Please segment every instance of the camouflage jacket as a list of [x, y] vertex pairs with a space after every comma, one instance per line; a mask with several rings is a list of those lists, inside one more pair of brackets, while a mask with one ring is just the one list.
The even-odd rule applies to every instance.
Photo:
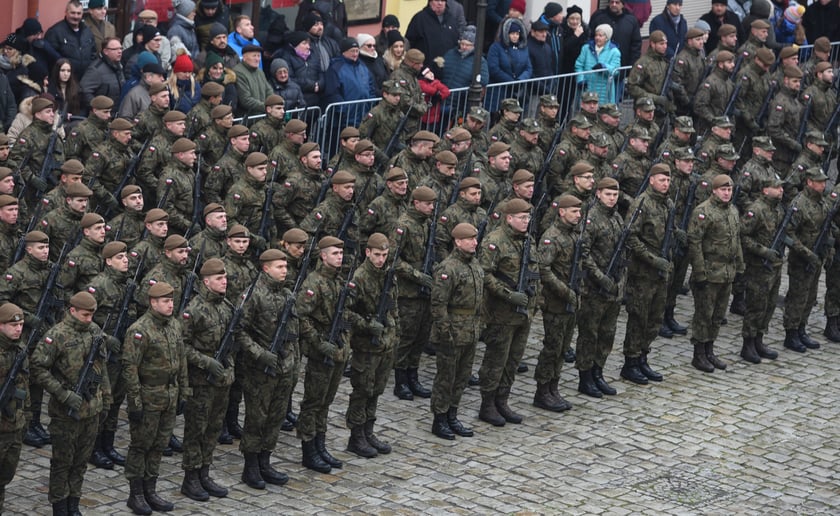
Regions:
[[[198, 284], [196, 294], [192, 298], [182, 316], [183, 337], [189, 369], [189, 385], [192, 387], [209, 385], [206, 368], [208, 363], [208, 358], [213, 358], [219, 347], [233, 315], [234, 307], [226, 298], [224, 294], [213, 293], [202, 284]], [[234, 354], [229, 358], [230, 362], [225, 368], [225, 375], [221, 378], [216, 378], [216, 386], [225, 387], [231, 385], [234, 379]]]
[[[176, 310], [180, 305], [184, 287], [184, 282], [189, 271], [183, 266], [163, 256], [155, 266], [151, 268], [147, 268], [148, 271], [140, 283], [135, 295], [135, 303], [145, 311], [148, 307], [148, 291], [150, 287], [159, 282], [165, 282], [169, 284], [173, 287], [174, 291], [173, 299]], [[200, 280], [195, 280], [196, 287]]]
[[[579, 237], [575, 227], [562, 221], [558, 220], [544, 232], [538, 244], [541, 282], [544, 288], [542, 292], [546, 299], [543, 309], [549, 312], [562, 314], [566, 313], [566, 305], [570, 299], [572, 291], [569, 283], [573, 257], [576, 242]], [[582, 268], [582, 263], [577, 266]]]
[[488, 215], [484, 208], [469, 203], [459, 196], [456, 203], [445, 209], [439, 216], [438, 224], [435, 235], [435, 240], [436, 256], [441, 257], [448, 255], [452, 248], [451, 230], [458, 224], [462, 222], [468, 222], [477, 228]]
[[225, 268], [227, 275], [227, 287], [226, 296], [231, 302], [238, 303], [242, 295], [244, 295], [253, 282], [259, 272], [248, 254], [240, 255], [233, 252], [228, 248], [222, 258], [225, 264]]
[[386, 187], [382, 194], [374, 199], [368, 206], [366, 210], [360, 210], [360, 219], [359, 224], [362, 235], [369, 236], [375, 232], [379, 232], [385, 235], [390, 235], [396, 227], [399, 217], [406, 211], [408, 203], [407, 196], [397, 196], [391, 190]]
[[[0, 412], [0, 434], [6, 434], [19, 431], [25, 427], [30, 403], [30, 394], [29, 390], [30, 376], [29, 359], [24, 357], [22, 365], [14, 381], [14, 387], [18, 390], [23, 392], [23, 399], [10, 399], [8, 408], [13, 412], [10, 418], [5, 411]], [[12, 341], [4, 335], [0, 335], [0, 381], [5, 383], [17, 356], [24, 348], [26, 342], [22, 340]]]
[[587, 226], [582, 247], [583, 265], [586, 275], [581, 292], [585, 295], [598, 295], [612, 301], [618, 301], [623, 297], [624, 285], [626, 281], [626, 274], [622, 273], [618, 278], [612, 278], [618, 287], [618, 293], [614, 296], [606, 293], [601, 290], [597, 283], [605, 274], [608, 266], [613, 255], [623, 227], [623, 220], [616, 208], [608, 208], [599, 201], [590, 209], [584, 222]]
[[[771, 245], [777, 229], [785, 214], [784, 209], [780, 200], [761, 195], [747, 207], [740, 219], [741, 224], [740, 231], [745, 263], [749, 267], [753, 268], [762, 267], [764, 259], [759, 253], [766, 251]], [[771, 264], [775, 270], [781, 269], [782, 262], [775, 264]]]
[[485, 272], [474, 255], [455, 249], [440, 263], [434, 269], [431, 299], [432, 329], [432, 341], [443, 345], [462, 346], [474, 345], [478, 341], [481, 328], [481, 316], [484, 293]]
[[[484, 308], [485, 320], [498, 324], [518, 325], [533, 317], [536, 305], [539, 274], [538, 257], [533, 241], [524, 234], [517, 233], [509, 225], [505, 224], [484, 238], [481, 245], [483, 249], [479, 260], [484, 272], [484, 287], [488, 296]], [[520, 270], [523, 247], [526, 243], [531, 246], [530, 261], [527, 265], [528, 271], [536, 277], [528, 282], [534, 294], [529, 296], [528, 315], [516, 313], [513, 305], [506, 299], [509, 293], [516, 290], [517, 280]]]
[[397, 128], [402, 117], [402, 112], [399, 105], [392, 105], [383, 99], [368, 113], [362, 122], [359, 127], [359, 132], [363, 137], [371, 140], [379, 149], [385, 149]]
[[[263, 374], [264, 368], [259, 365], [258, 360], [262, 351], [270, 349], [281, 316], [288, 302], [292, 302], [291, 293], [282, 283], [261, 272], [254, 288], [253, 293], [245, 303], [243, 316], [237, 338], [242, 350], [242, 367], [249, 373]], [[298, 317], [293, 308], [286, 327], [286, 339], [280, 350], [280, 375], [289, 375], [295, 373], [300, 360]]]
[[229, 190], [236, 181], [246, 174], [245, 161], [247, 155], [231, 147], [225, 155], [211, 168], [206, 180], [202, 191], [205, 202], [210, 203], [224, 203]]
[[34, 315], [50, 273], [50, 262], [40, 262], [25, 252], [23, 258], [4, 272], [4, 281], [0, 283], [0, 302], [11, 302], [19, 306], [24, 312], [26, 320]]
[[[161, 199], [168, 188], [168, 193], [161, 207], [169, 214], [169, 234], [185, 234], [192, 224], [195, 181], [195, 174], [192, 168], [180, 161], [173, 158], [168, 166], [164, 168], [158, 183], [158, 195]], [[171, 180], [171, 186], [166, 184]]]
[[273, 148], [285, 138], [284, 131], [285, 123], [284, 119], [268, 115], [257, 121], [251, 128], [250, 143], [250, 152], [260, 151], [266, 154], [270, 153]]
[[205, 131], [207, 127], [213, 123], [211, 112], [214, 107], [208, 100], [202, 97], [197, 104], [194, 105], [187, 114], [186, 127], [187, 135], [197, 135]]
[[[421, 297], [419, 290], [420, 285], [418, 280], [425, 255], [430, 229], [430, 219], [411, 206], [398, 218], [396, 227], [401, 230], [403, 234], [392, 234], [393, 241], [400, 240], [400, 257], [396, 266], [397, 276], [401, 285], [399, 293], [400, 297], [411, 298], [415, 299]], [[439, 222], [437, 232], [444, 230]]]
[[[66, 242], [69, 248], [73, 245], [73, 238], [77, 239], [81, 233], [80, 223], [84, 213], [75, 212], [65, 203], [60, 207], [47, 213], [41, 221], [39, 230], [43, 232], [49, 236], [50, 244], [50, 251], [49, 255], [51, 260], [57, 260]], [[64, 251], [69, 252], [70, 248]]]
[[767, 132], [777, 149], [773, 159], [784, 162], [793, 162], [801, 148], [796, 140], [799, 130], [801, 116], [805, 108], [798, 100], [796, 92], [783, 86], [770, 103], [767, 125]]
[[[666, 251], [666, 256], [662, 256], [662, 247], [665, 234], [668, 230], [667, 223], [669, 214], [674, 205], [667, 193], [662, 194], [649, 187], [644, 193], [633, 201], [628, 211], [628, 217], [635, 212], [640, 203], [644, 200], [642, 210], [633, 225], [631, 226], [626, 245], [630, 262], [628, 266], [628, 274], [633, 276], [640, 274], [646, 277], [657, 274], [657, 270], [653, 265], [655, 258], [662, 258], [671, 259], [670, 249]], [[673, 231], [673, 226], [669, 229]]]
[[101, 189], [118, 198], [120, 194], [116, 190], [124, 176], [133, 156], [128, 146], [121, 143], [110, 136], [108, 139], [95, 145], [88, 159], [84, 162], [86, 175], [82, 179], [89, 184], [91, 178], [96, 178], [91, 188], [99, 199], [104, 197]]
[[106, 226], [106, 240], [110, 241], [117, 240], [124, 242], [130, 250], [138, 244], [145, 229], [145, 214], [141, 211], [133, 211], [123, 210], [122, 212], [111, 219]]
[[313, 209], [323, 183], [327, 178], [318, 170], [300, 167], [288, 173], [282, 186], [275, 191], [273, 201], [275, 217], [282, 220], [282, 231], [298, 226]]
[[371, 321], [376, 318], [379, 300], [384, 288], [385, 276], [393, 258], [391, 256], [380, 269], [375, 268], [369, 260], [365, 260], [356, 270], [353, 277], [356, 293], [352, 301], [352, 311], [360, 316], [354, 319], [354, 326], [351, 333], [350, 345], [353, 352], [361, 352], [383, 354], [392, 353], [395, 346], [399, 339], [399, 317], [397, 308], [398, 288], [398, 282], [395, 277], [394, 285], [388, 293], [389, 305], [384, 321], [385, 331], [378, 339], [378, 343], [374, 344], [369, 330]]
[[109, 121], [101, 119], [91, 112], [89, 116], [70, 131], [65, 140], [65, 159], [77, 159], [86, 165], [91, 154], [94, 148], [109, 137], [108, 125]]
[[[32, 123], [21, 132], [15, 144], [12, 148], [6, 166], [14, 170], [20, 167], [21, 179], [28, 184], [33, 175], [39, 176], [45, 160], [45, 155], [51, 136], [54, 132], [52, 126], [39, 119], [34, 119]], [[53, 154], [53, 162], [58, 168], [64, 161], [64, 146], [60, 137], [56, 136]], [[51, 170], [49, 176], [57, 180], [56, 170]], [[25, 166], [21, 166], [28, 156], [29, 158]], [[33, 194], [36, 190], [30, 186]]]
[[74, 294], [88, 285], [92, 279], [102, 271], [104, 260], [101, 255], [103, 244], [98, 244], [86, 238], [82, 238], [81, 243], [69, 252], [66, 260], [62, 265], [58, 280], [64, 291], [66, 302]]
[[744, 272], [744, 265], [740, 237], [740, 227], [737, 210], [729, 203], [725, 203], [714, 195], [695, 208], [688, 227], [689, 257], [692, 270], [691, 275], [691, 282], [729, 283], [733, 281], [736, 273]]

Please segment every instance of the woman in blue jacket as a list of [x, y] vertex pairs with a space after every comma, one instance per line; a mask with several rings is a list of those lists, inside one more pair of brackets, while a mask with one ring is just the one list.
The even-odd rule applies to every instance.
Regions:
[[593, 39], [583, 46], [575, 64], [575, 73], [597, 70], [596, 72], [579, 75], [577, 80], [579, 86], [585, 91], [594, 91], [598, 93], [600, 103], [615, 103], [617, 85], [612, 75], [621, 65], [621, 53], [617, 45], [610, 41], [613, 33], [611, 25], [603, 24], [595, 28]]
[[[491, 45], [487, 55], [487, 60], [490, 76], [490, 84], [523, 81], [532, 78], [532, 68], [526, 42], [526, 29], [524, 24], [519, 18], [508, 18], [503, 23], [499, 38]], [[492, 112], [496, 111], [501, 98], [517, 97], [517, 89], [512, 86], [504, 88], [492, 88], [488, 95], [486, 108]]]

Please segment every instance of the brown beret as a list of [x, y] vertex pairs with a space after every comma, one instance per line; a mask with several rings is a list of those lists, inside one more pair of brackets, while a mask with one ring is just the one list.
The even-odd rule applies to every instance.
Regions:
[[511, 146], [503, 142], [493, 142], [488, 149], [487, 153], [488, 157], [494, 157], [499, 155], [505, 152], [510, 150]]
[[577, 176], [585, 174], [594, 171], [594, 166], [586, 161], [577, 161], [571, 168], [569, 172], [570, 176]]
[[360, 133], [358, 128], [352, 126], [348, 126], [341, 131], [340, 136], [341, 139], [347, 139], [355, 137], [360, 137]]
[[142, 11], [138, 14], [138, 18], [142, 20], [157, 20], [158, 18], [156, 11], [155, 11], [151, 9], [147, 9]]
[[302, 144], [298, 150], [298, 157], [302, 157], [306, 156], [310, 153], [317, 150], [319, 151], [320, 147], [318, 143], [314, 142], [307, 142]]
[[299, 119], [291, 119], [285, 124], [284, 131], [287, 133], [293, 134], [302, 132], [306, 131], [307, 127], [308, 127], [306, 123]]
[[788, 46], [781, 49], [779, 55], [780, 59], [786, 59], [795, 56], [799, 54], [799, 50], [797, 46]]
[[651, 168], [650, 175], [653, 176], [663, 174], [669, 176], [671, 172], [669, 166], [665, 163], [658, 163]]
[[818, 51], [825, 52], [825, 53], [830, 52], [831, 46], [830, 39], [824, 36], [821, 36], [814, 41], [814, 49]]
[[126, 251], [127, 247], [126, 243], [119, 241], [110, 242], [104, 246], [102, 251], [102, 255], [104, 259], [108, 259], [113, 257], [118, 254]]
[[440, 139], [436, 134], [425, 130], [421, 130], [414, 134], [411, 139], [411, 142], [426, 141], [430, 141], [434, 143], [439, 143]]
[[344, 248], [344, 242], [336, 237], [331, 236], [327, 236], [320, 239], [318, 243], [318, 249], [322, 250], [329, 247], [335, 247]]
[[62, 173], [69, 174], [78, 175], [82, 175], [84, 170], [84, 166], [79, 160], [73, 159], [69, 159], [62, 164], [60, 168]]
[[460, 182], [458, 187], [459, 191], [465, 190], [469, 188], [480, 188], [481, 184], [479, 179], [475, 177], [467, 177]]
[[279, 95], [273, 94], [267, 97], [264, 103], [266, 107], [281, 105], [279, 106], [285, 106], [285, 101], [283, 97]]
[[717, 174], [713, 179], [712, 184], [712, 188], [715, 189], [725, 186], [732, 186], [733, 184], [732, 180], [729, 175], [723, 174]]
[[462, 222], [458, 224], [452, 229], [451, 233], [452, 239], [467, 239], [477, 237], [478, 233], [477, 228], [471, 224]]
[[761, 19], [757, 19], [752, 22], [750, 26], [753, 29], [768, 29], [770, 28], [770, 24], [765, 20]]
[[513, 185], [517, 185], [531, 181], [535, 180], [534, 174], [527, 170], [523, 169], [518, 169], [513, 175], [511, 180]]
[[268, 156], [261, 152], [251, 152], [247, 157], [244, 163], [246, 167], [254, 167], [262, 165], [267, 164], [269, 160]]
[[221, 104], [214, 107], [211, 111], [211, 118], [215, 120], [224, 118], [225, 117], [233, 112], [231, 105]]
[[5, 147], [9, 146], [9, 137], [5, 134], [1, 132], [0, 133], [0, 147]]
[[387, 237], [383, 234], [378, 232], [370, 235], [367, 241], [367, 248], [372, 249], [387, 250], [389, 247], [389, 242]]
[[355, 176], [351, 173], [343, 170], [339, 170], [331, 176], [331, 185], [338, 185], [357, 182]]
[[802, 78], [803, 76], [801, 69], [796, 66], [789, 65], [784, 67], [784, 71], [783, 72], [785, 77], [792, 78]]
[[200, 270], [199, 274], [203, 277], [215, 275], [226, 274], [224, 262], [218, 258], [212, 258], [205, 261]]
[[201, 96], [206, 98], [223, 95], [224, 91], [224, 86], [216, 82], [212, 81], [209, 81], [201, 85]]
[[163, 121], [168, 123], [173, 122], [186, 121], [186, 114], [180, 111], [172, 110], [168, 112], [163, 116]]
[[560, 196], [556, 204], [558, 208], [563, 208], [578, 207], [582, 205], [582, 201], [577, 196], [571, 195], [567, 194]]
[[367, 151], [373, 150], [374, 146], [373, 142], [367, 139], [360, 139], [355, 145], [353, 149], [354, 154], [360, 154]]
[[395, 182], [395, 181], [408, 180], [408, 176], [405, 170], [399, 167], [393, 167], [385, 174], [385, 180]]
[[502, 207], [502, 212], [506, 214], [514, 214], [526, 212], [530, 212], [530, 210], [534, 207], [526, 201], [521, 199], [515, 198], [505, 203]]
[[832, 67], [831, 63], [827, 62], [820, 62], [816, 65], [815, 69], [815, 73], [820, 73], [832, 68]]
[[95, 311], [97, 308], [97, 302], [93, 295], [86, 291], [75, 293], [69, 300], [71, 306], [77, 309]]
[[734, 55], [733, 53], [726, 50], [722, 50], [720, 51], [719, 51], [716, 57], [716, 62], [718, 63], [725, 62], [730, 60], [734, 60]]
[[203, 216], [206, 217], [210, 214], [216, 212], [225, 212], [225, 207], [218, 203], [210, 203], [205, 206], [203, 212]]
[[24, 319], [24, 314], [22, 309], [13, 303], [7, 302], [0, 306], [0, 324], [4, 324], [12, 322], [22, 322]]
[[656, 30], [652, 32], [651, 32], [649, 36], [649, 38], [650, 42], [657, 43], [661, 42], [666, 41], [666, 37], [664, 33], [660, 30]]
[[420, 186], [412, 191], [411, 196], [411, 200], [424, 201], [432, 201], [436, 200], [437, 196], [436, 192], [431, 188], [424, 186]]
[[229, 238], [250, 238], [251, 234], [247, 227], [240, 224], [236, 224], [229, 228], [226, 236]]
[[164, 83], [156, 83], [151, 86], [149, 90], [149, 95], [156, 95], [164, 91], [167, 91], [167, 85]]
[[619, 189], [619, 185], [618, 181], [611, 177], [605, 177], [598, 181], [596, 188], [599, 190], [604, 189], [617, 190]]
[[190, 246], [187, 239], [180, 235], [169, 235], [164, 242], [164, 250], [172, 250], [180, 248], [186, 248]]
[[11, 168], [0, 166], [0, 180], [4, 179], [9, 176], [13, 174], [14, 171]]
[[692, 27], [692, 28], [687, 31], [686, 40], [692, 39], [704, 36], [705, 32], [697, 28]]
[[456, 143], [461, 142], [468, 141], [472, 139], [472, 134], [468, 130], [461, 127], [456, 127], [449, 131], [446, 135], [449, 140]]
[[775, 60], [775, 56], [772, 50], [766, 47], [762, 47], [756, 51], [756, 58], [757, 58], [766, 65], [770, 65], [774, 64]]
[[49, 237], [45, 233], [35, 230], [37, 231], [32, 231], [26, 234], [25, 239], [25, 243], [49, 243]]
[[109, 130], [120, 131], [126, 130], [130, 130], [135, 126], [132, 122], [124, 118], [117, 118], [110, 122], [109, 126]]
[[196, 144], [192, 141], [186, 138], [181, 137], [171, 146], [171, 153], [176, 154], [190, 151], [196, 149]]
[[82, 218], [80, 224], [81, 228], [89, 228], [95, 225], [100, 223], [104, 224], [105, 222], [104, 218], [100, 215], [96, 213], [86, 213]]
[[250, 135], [250, 131], [247, 127], [243, 125], [238, 124], [233, 126], [228, 130], [227, 135], [228, 139], [232, 138], [236, 138], [247, 135]]
[[287, 243], [304, 243], [308, 241], [309, 235], [304, 231], [298, 228], [293, 228], [286, 231], [282, 236], [282, 240]]
[[737, 29], [734, 25], [728, 24], [722, 24], [718, 30], [718, 36], [726, 36], [737, 33]]
[[112, 98], [102, 95], [100, 95], [95, 97], [91, 100], [90, 105], [92, 108], [100, 110], [105, 110], [113, 108], [114, 102]]
[[448, 165], [457, 165], [457, 156], [453, 152], [446, 150], [438, 152], [435, 156], [435, 159], [439, 162]]
[[417, 64], [421, 64], [425, 61], [425, 57], [424, 53], [419, 50], [415, 49], [410, 49], [405, 55], [405, 60]]
[[32, 107], [31, 112], [34, 114], [39, 112], [45, 109], [54, 107], [54, 102], [46, 98], [36, 97], [31, 104]]
[[169, 217], [166, 211], [162, 209], [158, 208], [152, 208], [146, 215], [144, 219], [144, 223], [151, 223], [159, 221], [168, 221]]
[[260, 254], [259, 258], [259, 262], [283, 261], [287, 261], [287, 257], [285, 253], [278, 249], [269, 249]]
[[174, 297], [174, 290], [173, 286], [166, 282], [162, 281], [156, 283], [150, 287], [148, 291], [148, 295], [150, 299]]
[[85, 197], [90, 197], [94, 194], [87, 186], [80, 182], [69, 183], [65, 188], [65, 196], [70, 198]]
[[11, 195], [4, 194], [0, 194], [0, 207], [3, 207], [13, 205], [18, 205], [18, 199]]

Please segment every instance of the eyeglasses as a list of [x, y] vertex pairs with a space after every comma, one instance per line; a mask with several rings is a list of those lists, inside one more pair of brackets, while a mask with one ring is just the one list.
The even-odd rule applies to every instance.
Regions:
[[594, 179], [594, 175], [581, 175], [580, 178], [586, 180], [592, 180]]
[[520, 215], [512, 216], [512, 218], [521, 221], [528, 221], [531, 219], [531, 215], [529, 214], [522, 214], [524, 215]]
[[369, 48], [375, 48], [375, 44], [367, 44], [363, 45], [364, 47]]

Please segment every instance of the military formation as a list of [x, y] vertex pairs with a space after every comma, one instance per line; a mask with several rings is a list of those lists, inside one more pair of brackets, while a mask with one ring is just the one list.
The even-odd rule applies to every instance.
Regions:
[[[692, 366], [708, 374], [728, 366], [715, 352], [719, 330], [730, 312], [742, 316], [742, 359], [753, 364], [780, 356], [763, 342], [775, 312], [783, 270], [790, 276], [782, 314], [786, 349], [800, 353], [821, 347], [808, 326], [823, 269], [826, 273], [826, 339], [840, 343], [840, 263], [835, 261], [840, 213], [840, 186], [828, 191], [826, 171], [836, 151], [839, 106], [832, 63], [818, 59], [800, 68], [788, 47], [776, 55], [762, 43], [766, 23], [758, 20], [741, 48], [731, 44], [734, 26], [720, 27], [721, 49], [703, 56], [704, 32], [691, 28], [672, 61], [665, 57], [668, 42], [664, 33], [653, 31], [647, 53], [631, 68], [626, 93], [636, 116], [623, 122], [617, 104], [600, 104], [597, 92], [582, 92], [579, 112], [558, 121], [561, 99], [550, 93], [541, 96], [531, 119], [515, 97], [502, 100], [497, 115], [475, 106], [442, 135], [423, 129], [421, 118], [427, 107], [408, 66], [382, 85], [383, 97], [357, 127], [335, 128], [341, 144], [333, 156], [308, 139], [308, 123], [286, 115], [282, 96], [264, 98], [265, 117], [248, 127], [234, 122], [231, 107], [202, 101], [189, 113], [170, 111], [166, 86], [150, 87], [151, 106], [135, 119], [111, 118], [113, 100], [96, 96], [90, 116], [70, 130], [65, 141], [52, 130], [57, 110], [47, 98], [32, 100], [33, 121], [14, 142], [0, 136], [0, 358], [0, 443], [0, 510], [23, 446], [52, 446], [48, 499], [54, 514], [78, 514], [86, 464], [109, 469], [123, 467], [128, 486], [127, 506], [137, 515], [175, 508], [155, 490], [163, 457], [181, 453], [183, 495], [198, 502], [227, 496], [226, 480], [213, 471], [215, 447], [237, 441], [243, 457], [241, 481], [255, 491], [290, 480], [271, 464], [280, 431], [297, 431], [304, 467], [323, 474], [344, 466], [327, 434], [329, 412], [345, 375], [353, 388], [346, 405], [347, 451], [367, 459], [390, 453], [394, 445], [377, 436], [377, 402], [393, 382], [393, 395], [407, 403], [429, 398], [432, 435], [448, 440], [475, 435], [461, 419], [468, 412], [494, 428], [523, 422], [511, 394], [531, 330], [540, 312], [545, 335], [535, 370], [534, 406], [558, 414], [573, 408], [560, 389], [561, 368], [573, 362], [581, 395], [598, 398], [617, 395], [604, 374], [622, 308], [628, 313], [619, 377], [638, 386], [665, 380], [655, 368], [657, 338], [689, 337]], [[675, 320], [676, 298], [691, 291], [695, 308], [690, 328]], [[423, 353], [435, 354], [435, 379], [426, 386], [418, 373]], [[125, 409], [130, 447], [124, 456], [113, 445]], [[469, 384], [481, 390], [481, 407], [462, 407], [462, 395]], [[819, 39], [814, 56], [829, 56], [829, 42]], [[178, 417], [183, 417], [183, 441], [173, 434]], [[485, 347], [481, 364], [473, 363], [480, 341]], [[302, 373], [303, 397], [292, 396]], [[45, 402], [50, 420], [48, 430], [41, 421]]]

